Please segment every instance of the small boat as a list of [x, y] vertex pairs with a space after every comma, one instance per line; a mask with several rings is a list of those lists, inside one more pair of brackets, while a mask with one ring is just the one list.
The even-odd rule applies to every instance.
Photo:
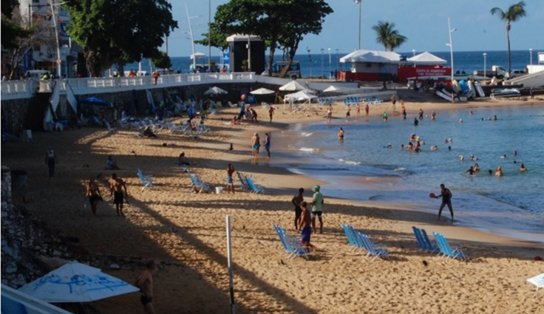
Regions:
[[499, 89], [497, 88], [492, 90], [491, 97], [517, 97], [521, 96], [519, 89], [513, 88], [505, 88]]

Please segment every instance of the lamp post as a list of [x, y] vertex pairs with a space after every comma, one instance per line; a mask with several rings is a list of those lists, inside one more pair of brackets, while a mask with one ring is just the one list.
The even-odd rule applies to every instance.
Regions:
[[324, 48], [322, 48], [320, 49], [321, 53], [321, 75], [319, 76], [323, 77], [324, 73], [324, 67], [323, 58]]
[[484, 63], [484, 67], [483, 76], [486, 77], [487, 77], [486, 72], [486, 60], [487, 54], [485, 51], [483, 54]]
[[54, 29], [55, 31], [56, 46], [57, 56], [56, 65], [57, 63], [57, 75], [59, 79], [60, 79], [62, 75], [61, 71], [62, 59], [61, 61], [60, 51], [60, 47], [58, 30], [57, 19], [54, 11], [53, 0], [50, 0], [49, 3], [51, 11]]
[[328, 48], [329, 65], [329, 70], [328, 68], [329, 74], [329, 79], [331, 76], [332, 69], [331, 66], [332, 61], [331, 54], [331, 48]]
[[530, 57], [530, 65], [534, 64], [533, 63], [533, 58], [532, 60], [533, 53], [533, 49], [531, 48], [529, 49]]
[[362, 15], [362, 0], [354, 0], [355, 5], [359, 5], [359, 9], [358, 24], [358, 49], [361, 49], [361, 33]]
[[448, 46], [450, 47], [450, 51], [451, 67], [451, 80], [453, 84], [454, 76], [454, 65], [453, 50], [452, 33], [456, 31], [456, 28], [452, 28], [451, 25], [450, 18], [448, 18], [448, 26], [449, 38], [449, 42]]
[[211, 32], [210, 34], [211, 28], [211, 0], [208, 1], [209, 8], [208, 13], [209, 13], [208, 20], [208, 69], [211, 73]]

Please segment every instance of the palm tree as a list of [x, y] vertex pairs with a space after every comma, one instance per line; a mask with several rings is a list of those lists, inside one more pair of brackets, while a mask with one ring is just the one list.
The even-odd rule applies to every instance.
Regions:
[[377, 36], [377, 42], [384, 46], [385, 50], [392, 51], [396, 48], [400, 47], [407, 39], [405, 36], [401, 35], [398, 31], [394, 29], [395, 25], [394, 23], [385, 22], [380, 20], [377, 25], [373, 26], [372, 29], [376, 32]]
[[508, 50], [508, 72], [511, 76], [511, 57], [510, 38], [509, 33], [511, 29], [511, 23], [516, 21], [525, 16], [526, 14], [524, 1], [521, 1], [512, 5], [505, 12], [500, 8], [496, 7], [492, 8], [490, 12], [493, 15], [498, 14], [501, 21], [506, 21], [507, 46]]

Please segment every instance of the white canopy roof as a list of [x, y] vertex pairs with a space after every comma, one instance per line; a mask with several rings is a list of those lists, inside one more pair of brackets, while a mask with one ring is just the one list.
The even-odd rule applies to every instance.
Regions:
[[396, 63], [400, 62], [401, 55], [395, 52], [387, 51], [378, 51], [361, 49], [353, 52], [339, 59], [341, 63], [354, 62], [384, 63]]
[[426, 51], [415, 56], [414, 56], [407, 59], [407, 62], [410, 63], [425, 65], [432, 65], [447, 64], [447, 61], [432, 54]]
[[285, 91], [295, 91], [307, 89], [307, 86], [306, 86], [298, 81], [294, 80], [293, 80], [278, 88], [280, 89], [278, 90]]
[[313, 99], [317, 99], [317, 96], [310, 94], [307, 90], [305, 91], [301, 91], [294, 93], [285, 95], [284, 99], [287, 100], [292, 99], [295, 101], [305, 101], [309, 100], [310, 101]]

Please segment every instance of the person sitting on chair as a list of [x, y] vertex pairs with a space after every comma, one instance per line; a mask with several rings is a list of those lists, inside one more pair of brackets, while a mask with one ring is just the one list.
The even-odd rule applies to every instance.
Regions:
[[107, 157], [106, 163], [105, 170], [118, 170], [120, 169], [117, 165], [115, 160], [113, 159], [111, 155]]

